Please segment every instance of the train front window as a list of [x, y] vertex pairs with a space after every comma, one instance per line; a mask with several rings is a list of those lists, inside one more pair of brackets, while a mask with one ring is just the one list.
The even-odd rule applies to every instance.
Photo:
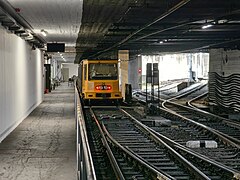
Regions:
[[89, 80], [103, 80], [101, 79], [108, 80], [117, 80], [118, 78], [118, 68], [117, 64], [98, 63], [92, 63], [90, 64], [89, 65]]

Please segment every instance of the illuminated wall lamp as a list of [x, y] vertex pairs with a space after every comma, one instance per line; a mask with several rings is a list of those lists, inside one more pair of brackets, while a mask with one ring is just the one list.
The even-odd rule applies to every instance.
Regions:
[[46, 31], [42, 29], [41, 32], [41, 33], [43, 36], [47, 36], [47, 32]]

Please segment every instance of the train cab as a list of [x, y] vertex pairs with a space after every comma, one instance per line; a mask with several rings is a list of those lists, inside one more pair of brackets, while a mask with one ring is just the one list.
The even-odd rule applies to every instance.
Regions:
[[118, 60], [84, 60], [81, 62], [80, 69], [81, 73], [80, 80], [80, 93], [82, 98], [86, 103], [86, 101], [101, 100], [118, 101], [122, 101], [122, 95], [120, 91], [119, 84], [118, 64]]

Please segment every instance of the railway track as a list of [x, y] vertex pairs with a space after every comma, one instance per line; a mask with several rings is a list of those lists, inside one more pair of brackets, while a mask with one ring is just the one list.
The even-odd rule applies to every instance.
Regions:
[[197, 123], [200, 123], [210, 128], [211, 128], [222, 135], [226, 137], [237, 144], [240, 145], [240, 123], [233, 121], [229, 119], [228, 120], [205, 111], [199, 110], [195, 108], [188, 107], [172, 101], [167, 100], [162, 103], [162, 107], [170, 112], [174, 114], [178, 114], [194, 121]]
[[[187, 148], [187, 144], [190, 142], [199, 142], [199, 147], [194, 147], [196, 148], [190, 146], [190, 149], [208, 158], [212, 159], [236, 171], [240, 171], [240, 161], [239, 146], [231, 141], [227, 138], [209, 128], [184, 117], [175, 114], [175, 115], [163, 109], [160, 110], [161, 117], [155, 117], [155, 119], [150, 119], [147, 121], [137, 114], [137, 113], [130, 109], [126, 110], [133, 115], [138, 119], [142, 119], [143, 122], [150, 128], [156, 132], [164, 136], [169, 140], [171, 140], [171, 144], [176, 143], [183, 148]], [[204, 143], [206, 142], [212, 142], [217, 143], [217, 147], [211, 148], [201, 147], [200, 143]], [[163, 121], [162, 125], [157, 125], [152, 122], [159, 122]], [[167, 121], [167, 123], [163, 124]]]
[[201, 95], [202, 94], [206, 94], [207, 87], [206, 83], [202, 85], [197, 87], [191, 90], [174, 97], [167, 100], [162, 100], [162, 107], [166, 109], [174, 114], [178, 114], [181, 115], [198, 123], [200, 123], [213, 129], [217, 131], [217, 132], [230, 139], [234, 142], [240, 145], [240, 123], [232, 120], [223, 118], [221, 117], [202, 110], [200, 110], [191, 106], [192, 107], [188, 107], [185, 105], [190, 105], [191, 99], [192, 99]]
[[218, 162], [220, 162], [238, 171], [240, 170], [240, 156], [239, 152], [240, 138], [240, 124], [234, 121], [217, 116], [205, 111], [192, 107], [186, 107], [185, 104], [190, 104], [191, 100], [197, 97], [201, 97], [201, 94], [206, 94], [204, 87], [190, 94], [186, 93], [185, 95], [176, 97], [169, 100], [163, 101], [162, 106], [165, 109], [161, 109], [161, 115], [165, 115], [166, 118], [171, 119], [172, 127], [153, 127], [156, 131], [161, 133], [184, 146], [186, 146], [186, 143], [190, 141], [197, 141], [201, 142], [214, 141], [218, 144], [217, 148], [212, 149], [206, 148], [199, 148], [193, 149], [196, 151], [206, 156], [214, 159]]
[[207, 84], [203, 83], [205, 84], [199, 84], [201, 85], [197, 86], [189, 91], [186, 91], [186, 92], [173, 97], [170, 99], [167, 100], [174, 102], [177, 102], [178, 104], [187, 105], [187, 101], [188, 102], [196, 97], [200, 96], [200, 95], [204, 94], [208, 91], [208, 87]]
[[[154, 124], [148, 124], [148, 126], [156, 132], [161, 134], [167, 137], [173, 141], [171, 142], [176, 142], [180, 144], [183, 148], [186, 147], [187, 143], [192, 141], [196, 143], [203, 144], [207, 142], [212, 142], [217, 143], [217, 147], [212, 149], [208, 148], [198, 147], [193, 149], [200, 154], [210, 158], [236, 171], [240, 170], [239, 137], [240, 132], [239, 129], [239, 125], [237, 122], [222, 118], [218, 116], [212, 114], [195, 108], [191, 108], [184, 106], [193, 98], [200, 95], [206, 93], [207, 86], [203, 86], [198, 89], [196, 89], [190, 93], [188, 92], [175, 97], [168, 100], [163, 101], [163, 106], [165, 109], [161, 108], [159, 109], [160, 113], [159, 114], [170, 120], [171, 124], [167, 127], [155, 126], [150, 126]], [[140, 119], [142, 117], [137, 117]]]
[[[231, 179], [238, 176], [238, 171], [210, 160], [209, 159], [196, 154], [176, 143], [166, 143], [168, 138], [158, 133], [141, 123], [130, 114], [123, 110], [115, 108], [104, 108], [92, 108], [92, 110], [85, 110], [90, 123], [93, 116], [100, 125], [103, 133], [109, 143], [110, 148], [122, 173], [124, 178], [128, 179], [134, 177], [139, 177], [135, 179], [143, 179], [147, 177], [147, 179], [163, 178], [164, 179]], [[130, 165], [134, 164], [134, 166]]]
[[[130, 152], [122, 147], [117, 146], [109, 145], [103, 132], [104, 130], [100, 124], [101, 123], [97, 118], [91, 109], [86, 108], [85, 111], [87, 122], [88, 135], [91, 146], [91, 150], [95, 168], [96, 172], [97, 179], [156, 179], [161, 177], [164, 179], [171, 179], [164, 175], [160, 172], [151, 167], [146, 163], [137, 157], [133, 156]], [[103, 115], [99, 118], [103, 119], [106, 118], [106, 115]], [[111, 154], [111, 157], [108, 155]]]
[[116, 175], [113, 173], [114, 171], [112, 167], [109, 159], [107, 158], [108, 156], [106, 151], [102, 140], [101, 139], [101, 133], [99, 129], [98, 130], [97, 125], [92, 122], [92, 118], [87, 109], [85, 113], [86, 114], [85, 119], [86, 117], [85, 123], [86, 121], [87, 133], [88, 139], [90, 143], [89, 143], [91, 151], [93, 161], [95, 169], [95, 174], [96, 172], [97, 179], [116, 179]]
[[[204, 85], [203, 83], [203, 86], [201, 86], [197, 89], [191, 92], [187, 92], [184, 94], [182, 94], [173, 98], [163, 101], [162, 106], [179, 114], [182, 114], [186, 116], [186, 117], [190, 116], [190, 118], [193, 113], [195, 117], [193, 118], [195, 121], [200, 120], [200, 123], [202, 123], [208, 126], [230, 136], [230, 138], [232, 137], [237, 139], [238, 141], [235, 142], [239, 143], [240, 137], [240, 130], [239, 132], [240, 127], [240, 123], [236, 121], [224, 118], [221, 117], [211, 113], [207, 112], [195, 107], [191, 104], [193, 100], [195, 100], [206, 96], [208, 88], [206, 84]], [[187, 104], [190, 108], [186, 107]], [[188, 111], [189, 113], [191, 115], [188, 115]], [[204, 121], [208, 123], [206, 124], [204, 122]]]

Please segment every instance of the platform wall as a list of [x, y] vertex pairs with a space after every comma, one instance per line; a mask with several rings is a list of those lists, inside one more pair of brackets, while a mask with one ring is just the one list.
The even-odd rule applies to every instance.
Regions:
[[0, 142], [23, 120], [31, 113], [33, 109], [41, 103], [43, 99], [43, 55], [41, 51], [37, 49], [36, 50], [32, 50], [31, 46], [25, 41], [19, 37], [6, 31], [3, 27], [0, 26]]
[[69, 70], [69, 77], [67, 77], [67, 79], [73, 77], [74, 75], [77, 76], [78, 74], [78, 64], [75, 64], [71, 63], [73, 64], [67, 63], [63, 63], [63, 67], [62, 65], [63, 68], [68, 68]]

